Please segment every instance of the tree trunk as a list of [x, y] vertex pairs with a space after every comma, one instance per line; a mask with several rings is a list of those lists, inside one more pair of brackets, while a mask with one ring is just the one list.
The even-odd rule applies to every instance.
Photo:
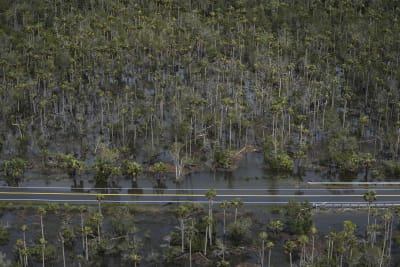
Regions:
[[66, 266], [65, 251], [64, 242], [63, 238], [61, 242], [62, 242], [62, 251], [63, 263], [63, 267], [67, 267]]
[[183, 219], [180, 219], [181, 235], [181, 252], [184, 253], [184, 223]]
[[311, 259], [311, 265], [313, 264], [314, 256], [315, 242], [315, 238], [313, 234], [312, 239], [312, 244]]
[[205, 257], [207, 254], [207, 249], [208, 241], [207, 243], [208, 239], [208, 226], [206, 226], [205, 237], [204, 253]]
[[270, 264], [271, 260], [271, 249], [269, 249], [268, 258], [268, 267], [271, 267], [271, 262]]
[[264, 245], [265, 241], [263, 239], [262, 243], [261, 254], [260, 252], [261, 256], [261, 261], [260, 259], [261, 263], [261, 267], [264, 267], [264, 248], [265, 250]]
[[84, 228], [84, 224], [83, 213], [81, 213], [81, 223], [82, 239], [82, 249], [85, 250], [85, 239]]
[[189, 242], [189, 253], [190, 267], [192, 267], [192, 240], [190, 237]]
[[88, 241], [88, 237], [86, 233], [85, 234], [85, 257], [87, 262], [89, 259], [89, 252]]
[[226, 211], [224, 208], [223, 213], [223, 233], [225, 237], [226, 231]]

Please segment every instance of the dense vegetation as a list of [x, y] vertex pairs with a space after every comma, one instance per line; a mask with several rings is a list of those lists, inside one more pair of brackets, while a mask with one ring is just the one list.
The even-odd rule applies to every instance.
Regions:
[[[318, 228], [318, 216], [328, 215], [323, 211], [313, 209], [310, 203], [292, 201], [285, 207], [278, 207], [264, 211], [246, 206], [238, 199], [213, 203], [212, 199], [213, 191], [211, 190], [204, 196], [211, 200], [209, 207], [191, 203], [161, 207], [126, 205], [103, 204], [101, 195], [97, 195], [98, 205], [67, 205], [49, 204], [41, 206], [3, 203], [0, 208], [3, 224], [0, 224], [0, 266], [182, 266], [311, 266], [397, 266], [399, 259], [393, 254], [400, 242], [396, 209], [382, 209], [368, 208], [368, 212], [358, 212], [359, 224], [346, 218], [350, 213], [335, 211], [330, 218], [340, 216], [344, 221], [330, 230]], [[5, 223], [12, 219], [12, 224]]]
[[203, 162], [212, 167], [229, 167], [229, 151], [239, 149], [248, 143], [264, 148], [266, 161], [277, 170], [292, 171], [294, 162], [300, 164], [306, 159], [331, 166], [340, 171], [354, 172], [364, 167], [366, 174], [372, 166], [384, 166], [383, 170], [373, 168], [373, 175], [400, 177], [398, 162], [400, 138], [400, 96], [398, 88], [400, 47], [399, 7], [397, 1], [284, 1], [226, 0], [200, 1], [154, 0], [84, 1], [2, 0], [0, 6], [0, 46], [1, 156], [8, 160], [18, 156], [29, 160], [40, 158], [45, 162], [57, 154], [71, 155], [79, 161], [105, 163], [96, 157], [101, 147], [114, 153], [111, 158], [128, 158], [133, 154], [143, 163], [155, 163], [160, 153], [168, 151], [175, 163], [177, 176], [181, 175], [183, 166]]

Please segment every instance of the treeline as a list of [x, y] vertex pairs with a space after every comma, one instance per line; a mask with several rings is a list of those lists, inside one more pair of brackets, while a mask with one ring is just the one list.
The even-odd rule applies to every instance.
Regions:
[[[227, 154], [248, 144], [255, 144], [264, 148], [266, 158], [273, 168], [293, 170], [293, 159], [301, 164], [303, 158], [313, 159], [345, 171], [355, 171], [362, 167], [367, 171], [375, 162], [385, 160], [387, 175], [400, 176], [400, 168], [397, 162], [400, 140], [400, 97], [398, 89], [400, 46], [399, 4], [394, 1], [257, 1], [253, 0], [231, 1], [181, 1], [173, 0], [127, 1], [76, 1], [2, 0], [0, 7], [0, 54], [1, 144], [3, 159], [18, 155], [30, 158], [37, 155], [72, 154], [81, 160], [91, 160], [101, 145], [125, 155], [137, 155], [145, 162], [164, 151], [170, 151], [179, 168], [186, 162], [207, 162], [217, 167], [229, 165]], [[383, 175], [375, 169], [375, 176]]]

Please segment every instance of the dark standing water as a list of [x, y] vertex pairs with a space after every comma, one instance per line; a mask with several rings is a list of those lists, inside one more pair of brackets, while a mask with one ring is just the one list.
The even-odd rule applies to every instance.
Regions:
[[[224, 188], [231, 189], [251, 189], [255, 188], [260, 189], [275, 189], [281, 187], [303, 187], [307, 181], [332, 181], [336, 180], [347, 181], [365, 181], [362, 173], [352, 177], [342, 177], [330, 176], [328, 171], [304, 171], [300, 175], [284, 176], [275, 174], [266, 169], [263, 161], [263, 157], [261, 153], [249, 153], [245, 155], [238, 168], [232, 171], [203, 171], [187, 174], [182, 181], [177, 183], [174, 178], [174, 174], [167, 174], [165, 179], [159, 184], [153, 177], [139, 177], [137, 183], [132, 183], [130, 179], [126, 178], [120, 178], [117, 182], [117, 187], [124, 188], [153, 188], [154, 190], [171, 189], [207, 189], [211, 188], [220, 189]], [[69, 178], [65, 174], [64, 176], [47, 174], [27, 173], [24, 180], [19, 185], [25, 187], [33, 186], [37, 187], [41, 186], [62, 187], [79, 187], [91, 188], [96, 187], [91, 180], [93, 174], [81, 177], [81, 180], [77, 179], [76, 184]]]

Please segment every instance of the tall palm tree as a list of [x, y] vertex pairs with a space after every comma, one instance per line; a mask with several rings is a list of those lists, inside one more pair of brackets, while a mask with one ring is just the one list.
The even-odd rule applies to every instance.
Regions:
[[274, 248], [274, 243], [272, 241], [268, 241], [266, 245], [266, 246], [268, 249], [268, 267], [271, 267], [271, 253], [273, 246]]
[[185, 224], [185, 220], [190, 211], [187, 206], [183, 205], [180, 205], [175, 211], [178, 217], [178, 218], [180, 225], [179, 227], [181, 232], [181, 252], [184, 253], [184, 242]]
[[386, 251], [390, 250], [389, 249], [387, 245], [387, 243], [390, 238], [391, 227], [390, 227], [393, 215], [389, 212], [386, 212], [382, 217], [382, 219], [384, 223], [384, 237], [383, 241], [382, 250], [381, 254], [379, 267], [382, 267], [384, 262], [385, 255], [387, 255]]
[[19, 239], [18, 239], [16, 243], [16, 248], [18, 252], [19, 257], [19, 261], [17, 261], [21, 264], [24, 264], [24, 255], [23, 240]]
[[282, 231], [284, 227], [284, 226], [283, 222], [278, 219], [274, 219], [270, 220], [267, 227], [273, 232], [275, 237], [279, 234], [278, 233]]
[[28, 226], [24, 224], [24, 225], [21, 226], [21, 230], [23, 233], [23, 247], [25, 252], [23, 256], [24, 256], [23, 259], [24, 259], [23, 261], [24, 267], [28, 266], [28, 258], [27, 258], [28, 256], [26, 252], [27, 252], [26, 237], [26, 231], [28, 230]]
[[226, 231], [226, 211], [229, 207], [230, 203], [226, 200], [223, 200], [220, 204], [220, 208], [224, 209], [223, 210], [223, 233], [225, 237]]
[[127, 175], [131, 176], [132, 177], [132, 181], [135, 182], [137, 181], [137, 177], [143, 172], [143, 170], [142, 166], [138, 163], [137, 162], [125, 161], [124, 164], [125, 170]]
[[96, 199], [98, 203], [98, 211], [101, 215], [102, 213], [101, 208], [101, 204], [105, 197], [103, 194], [96, 194]]
[[42, 266], [44, 267], [45, 265], [45, 256], [44, 258], [45, 252], [45, 248], [46, 240], [44, 234], [44, 228], [43, 217], [44, 217], [46, 213], [46, 209], [42, 207], [39, 207], [40, 222], [41, 226], [41, 236], [40, 241], [39, 239], [42, 249]]
[[237, 198], [231, 201], [231, 205], [235, 208], [234, 223], [236, 224], [237, 223], [237, 219], [238, 207], [242, 206], [243, 205], [243, 201], [239, 198]]
[[59, 237], [61, 242], [62, 250], [63, 263], [63, 267], [66, 267], [65, 251], [65, 240], [63, 235], [62, 232], [59, 232]]
[[39, 241], [41, 245], [42, 249], [41, 251], [42, 255], [42, 266], [44, 267], [45, 265], [45, 246], [47, 242], [44, 238], [40, 238]]
[[189, 266], [192, 267], [192, 242], [193, 238], [196, 234], [197, 233], [197, 229], [194, 226], [193, 221], [192, 219], [192, 224], [188, 227], [186, 231], [189, 243]]
[[203, 216], [203, 222], [205, 222], [206, 226], [205, 232], [204, 247], [204, 254], [206, 257], [207, 253], [208, 239], [209, 229], [210, 221], [212, 224], [212, 220], [209, 216], [205, 216], [204, 218]]
[[370, 211], [372, 202], [373, 202], [377, 199], [375, 191], [371, 190], [367, 191], [369, 192], [364, 193], [363, 198], [368, 204], [368, 213], [367, 228], [369, 227], [370, 219]]
[[134, 263], [134, 267], [137, 267], [137, 265], [141, 260], [141, 256], [137, 254], [134, 252], [130, 255], [129, 256], [130, 261], [132, 261]]
[[85, 251], [85, 242], [84, 225], [84, 213], [86, 210], [85, 206], [80, 206], [79, 208], [81, 223], [81, 227], [82, 243], [82, 250]]
[[335, 232], [330, 232], [326, 237], [328, 240], [328, 253], [327, 257], [328, 261], [332, 259], [334, 246], [334, 243], [337, 237], [337, 233]]
[[217, 195], [216, 190], [212, 189], [209, 189], [205, 194], [208, 200], [208, 209], [209, 225], [208, 227], [209, 233], [210, 247], [212, 244], [212, 235], [213, 231], [212, 227], [213, 223], [213, 200], [216, 196]]
[[260, 255], [260, 259], [261, 267], [264, 267], [265, 250], [265, 244], [267, 241], [268, 235], [265, 231], [259, 233], [259, 238], [261, 242]]
[[295, 242], [291, 240], [287, 241], [284, 245], [284, 248], [287, 253], [289, 254], [290, 262], [290, 267], [293, 267], [292, 256], [293, 251], [297, 248], [297, 246]]
[[97, 232], [98, 238], [98, 242], [101, 242], [101, 226], [104, 218], [102, 214], [100, 213], [95, 213], [92, 218], [95, 222], [97, 226]]
[[92, 234], [92, 230], [91, 227], [87, 226], [84, 227], [84, 233], [83, 231], [85, 238], [85, 258], [87, 262], [89, 259], [89, 249], [88, 240], [88, 236]]
[[305, 265], [306, 253], [306, 245], [309, 241], [308, 237], [305, 235], [301, 235], [298, 237], [298, 241], [301, 246], [301, 250], [300, 265], [301, 266]]
[[311, 227], [312, 243], [311, 258], [311, 264], [313, 264], [314, 259], [315, 243], [315, 237], [317, 233], [317, 231], [316, 227], [312, 226], [314, 227]]

